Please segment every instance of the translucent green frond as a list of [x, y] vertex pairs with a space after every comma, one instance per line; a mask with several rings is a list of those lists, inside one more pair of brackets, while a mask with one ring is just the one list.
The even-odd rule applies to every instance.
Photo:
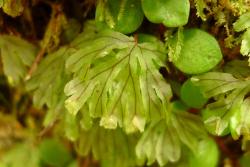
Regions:
[[70, 75], [65, 71], [65, 60], [74, 49], [66, 47], [62, 47], [55, 52], [48, 54], [47, 57], [42, 60], [37, 69], [32, 76], [30, 80], [27, 81], [26, 85], [26, 89], [33, 92], [33, 102], [35, 106], [40, 108], [45, 105], [49, 108], [49, 110], [46, 116], [44, 124], [48, 125], [56, 120], [58, 116], [63, 114], [64, 109], [64, 102], [66, 97], [63, 91], [65, 85], [69, 80]]
[[68, 79], [69, 79], [69, 75], [65, 72], [65, 60], [68, 56], [69, 52], [69, 48], [63, 47], [62, 48], [55, 52], [48, 55], [47, 56], [39, 65], [37, 69], [30, 80], [29, 79], [26, 86], [29, 91], [34, 91], [34, 102], [36, 106], [41, 107], [46, 104], [49, 108], [55, 107], [58, 103], [61, 100], [57, 100], [63, 96], [63, 92], [64, 86]]
[[[65, 65], [66, 59], [80, 47], [83, 39], [88, 40], [94, 37], [95, 31], [95, 27], [93, 22], [88, 21], [85, 27], [84, 33], [85, 32], [87, 33], [84, 36], [80, 35], [68, 46], [63, 46], [56, 51], [48, 54], [41, 62], [36, 70], [30, 79], [26, 83], [26, 89], [33, 92], [33, 102], [35, 106], [40, 108], [43, 106], [48, 106], [48, 111], [44, 121], [44, 125], [47, 126], [54, 122], [60, 117], [64, 118], [66, 110], [64, 106], [64, 102], [66, 98], [64, 91], [65, 84], [69, 81], [71, 76], [65, 69]], [[70, 118], [66, 119], [65, 117], [66, 123]], [[70, 136], [72, 135], [67, 135]]]
[[164, 117], [168, 111], [168, 103], [171, 96], [171, 89], [159, 72], [159, 67], [164, 66], [165, 56], [164, 48], [160, 48], [159, 41], [152, 43], [143, 43], [137, 44], [134, 39], [117, 32], [106, 30], [93, 35], [95, 36], [91, 39], [83, 39], [78, 45], [79, 49], [67, 59], [66, 64], [67, 69], [74, 74], [73, 78], [69, 81], [65, 87], [65, 92], [68, 98], [65, 102], [65, 106], [71, 114], [76, 115], [83, 108], [84, 114], [90, 114], [91, 118], [101, 117], [100, 125], [104, 127], [113, 129], [118, 126], [125, 128], [128, 133], [137, 130], [143, 131], [146, 123], [150, 120], [158, 119]]
[[191, 151], [195, 153], [197, 151], [200, 140], [206, 138], [206, 133], [201, 120], [196, 116], [188, 113], [184, 111], [177, 111], [172, 114], [170, 119], [167, 123], [163, 120], [153, 123], [149, 126], [143, 134], [138, 143], [136, 147], [136, 152], [137, 156], [141, 159], [147, 159], [147, 164], [150, 165], [156, 161], [163, 167], [167, 162], [176, 162], [180, 159], [182, 150], [182, 145], [185, 144]]
[[227, 128], [230, 128], [231, 133], [234, 138], [238, 138], [240, 135], [244, 135], [245, 131], [250, 128], [248, 122], [247, 124], [244, 118], [247, 118], [245, 110], [249, 100], [245, 100], [250, 92], [250, 82], [249, 78], [236, 78], [231, 74], [227, 73], [215, 72], [211, 72], [202, 75], [193, 77], [192, 79], [193, 83], [200, 87], [200, 88], [206, 97], [214, 98], [215, 102], [213, 102], [207, 105], [206, 111], [204, 116], [204, 120], [208, 130], [214, 134], [221, 135], [224, 133]]

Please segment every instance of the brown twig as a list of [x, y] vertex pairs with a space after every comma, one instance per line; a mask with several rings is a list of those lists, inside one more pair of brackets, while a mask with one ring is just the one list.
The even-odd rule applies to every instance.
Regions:
[[45, 53], [45, 48], [42, 48], [38, 53], [32, 65], [31, 66], [30, 70], [28, 72], [27, 77], [26, 75], [25, 80], [29, 80], [33, 73], [36, 69], [38, 64], [41, 60]]

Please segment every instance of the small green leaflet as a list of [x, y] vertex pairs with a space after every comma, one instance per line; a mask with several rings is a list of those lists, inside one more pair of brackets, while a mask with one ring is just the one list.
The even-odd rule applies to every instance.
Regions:
[[[65, 102], [65, 106], [72, 115], [77, 115], [80, 109], [84, 108], [85, 115], [89, 113], [92, 118], [101, 117], [100, 125], [107, 128], [115, 129], [118, 125], [124, 128], [128, 133], [137, 130], [143, 131], [146, 123], [150, 120], [159, 119], [166, 116], [168, 109], [168, 102], [172, 95], [170, 87], [158, 71], [161, 66], [164, 66], [164, 62], [166, 58], [164, 47], [160, 47], [159, 41], [152, 43], [150, 42], [138, 44], [132, 37], [128, 37], [120, 33], [109, 30], [105, 30], [85, 38], [81, 38], [75, 39], [81, 47], [68, 58], [66, 62], [66, 68], [74, 74], [73, 79], [66, 84], [65, 88], [65, 92], [68, 98]], [[83, 32], [82, 36], [85, 36]]]
[[248, 102], [244, 100], [250, 91], [250, 80], [247, 78], [241, 79], [243, 78], [235, 78], [232, 74], [219, 72], [209, 72], [192, 78], [193, 83], [199, 87], [205, 96], [209, 98], [213, 97], [215, 101], [207, 105], [207, 108], [211, 113], [210, 117], [206, 118], [205, 125], [209, 128], [211, 132], [218, 135], [222, 135], [226, 128], [230, 127], [231, 133], [234, 138], [238, 138], [243, 132], [238, 127], [246, 127], [246, 122], [241, 120], [241, 116], [245, 114], [245, 109], [244, 104]]
[[240, 51], [242, 55], [246, 56], [250, 56], [250, 28], [248, 28], [244, 34], [243, 33], [241, 47]]
[[[65, 136], [70, 140], [72, 141], [76, 141], [79, 137], [80, 133], [80, 127], [83, 127], [81, 128], [87, 130], [92, 127], [91, 121], [93, 120], [87, 120], [83, 118], [81, 122], [78, 118], [78, 117], [75, 116], [66, 111], [64, 114], [64, 118], [63, 120]], [[90, 126], [86, 128], [85, 127], [87, 126], [83, 126], [88, 123], [89, 121]], [[86, 113], [84, 116], [86, 115], [88, 116]], [[83, 122], [85, 123], [82, 123]], [[80, 125], [82, 126], [79, 126]]]
[[183, 34], [183, 27], [179, 27], [178, 30], [178, 31], [175, 36], [171, 35], [171, 36], [167, 34], [165, 35], [166, 37], [166, 44], [168, 48], [168, 53], [170, 62], [171, 61], [178, 61], [179, 57], [181, 53], [181, 50], [183, 46], [184, 35]]
[[168, 122], [166, 124], [166, 120], [161, 120], [157, 122], [151, 124], [142, 135], [136, 147], [136, 153], [139, 159], [144, 159], [144, 161], [147, 157], [147, 164], [150, 165], [156, 161], [163, 167], [167, 162], [176, 162], [180, 159], [181, 155], [182, 143], [186, 145], [191, 151], [195, 153], [198, 148], [199, 140], [206, 138], [206, 133], [203, 127], [202, 121], [196, 116], [188, 113], [184, 111], [178, 111], [172, 115]]
[[241, 135], [242, 135], [246, 138], [249, 139], [250, 135], [250, 113], [249, 115], [250, 107], [250, 99], [249, 97], [244, 100], [239, 108], [238, 112], [233, 115], [231, 123], [231, 132], [233, 137], [237, 139]]
[[234, 28], [234, 30], [238, 32], [243, 31], [246, 29], [250, 28], [250, 12], [248, 12], [240, 16], [238, 20], [233, 24]]
[[222, 93], [225, 93], [234, 89], [239, 88], [246, 86], [245, 82], [246, 81], [242, 80], [236, 78], [232, 75], [228, 73], [216, 72], [209, 72], [198, 76], [192, 77], [191, 81], [192, 80], [194, 84], [200, 87], [204, 95], [209, 98], [212, 97], [216, 96]]
[[28, 42], [20, 38], [15, 36], [5, 35], [1, 35], [0, 38], [0, 55], [2, 59], [4, 72], [7, 77], [9, 82], [14, 85], [20, 83], [24, 78], [27, 73], [28, 69], [28, 68], [32, 63], [36, 55], [38, 50], [35, 46]]
[[234, 23], [234, 30], [238, 32], [243, 31], [245, 31], [242, 36], [241, 38], [242, 38], [241, 46], [240, 51], [242, 55], [246, 56], [250, 56], [250, 12], [248, 12], [240, 16], [238, 20]]
[[228, 73], [230, 73], [237, 78], [242, 78], [240, 79], [247, 78], [249, 76], [250, 72], [250, 67], [248, 66], [248, 62], [243, 60], [238, 60], [236, 59], [227, 63], [223, 66], [223, 72]]
[[204, 9], [208, 8], [207, 7], [206, 1], [204, 0], [194, 0], [196, 9], [197, 10], [197, 14], [196, 12], [197, 16], [199, 16], [203, 21], [207, 21], [205, 20], [207, 19], [205, 14], [204, 12]]
[[75, 147], [81, 156], [86, 156], [91, 153], [95, 159], [100, 161], [100, 167], [131, 167], [143, 164], [143, 161], [138, 160], [136, 157], [134, 148], [138, 139], [137, 135], [133, 134], [134, 135], [126, 135], [122, 129], [118, 128], [115, 130], [108, 130], [101, 127], [96, 123], [91, 129], [87, 130], [81, 131], [81, 135], [79, 139], [76, 143]]

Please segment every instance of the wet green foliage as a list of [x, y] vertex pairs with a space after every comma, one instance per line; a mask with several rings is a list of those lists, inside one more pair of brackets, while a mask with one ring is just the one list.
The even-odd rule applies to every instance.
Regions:
[[[126, 0], [86, 0], [82, 2], [74, 1], [50, 1], [0, 0], [0, 91], [0, 167], [21, 167], [25, 166], [40, 167], [65, 167], [88, 166], [115, 167], [157, 166], [176, 167], [213, 167], [240, 164], [247, 167], [249, 158], [250, 120], [250, 69], [249, 65], [250, 45], [250, 5], [248, 0]], [[225, 148], [229, 139], [239, 145], [244, 154], [236, 156]]]

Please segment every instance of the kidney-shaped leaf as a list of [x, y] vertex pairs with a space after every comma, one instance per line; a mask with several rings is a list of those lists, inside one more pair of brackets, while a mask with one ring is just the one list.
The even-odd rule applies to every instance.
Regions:
[[179, 1], [173, 0], [159, 0], [155, 1], [149, 0], [142, 0], [142, 7], [145, 15], [149, 21], [150, 21], [154, 23], [163, 23], [165, 26], [170, 27], [176, 27], [184, 25], [188, 22], [189, 13], [190, 9], [190, 5], [189, 0], [177, 0]]
[[134, 32], [141, 24], [144, 16], [141, 7], [141, 2], [138, 0], [109, 0], [103, 1], [105, 0], [99, 0], [97, 5], [96, 12], [96, 22], [100, 27], [101, 28], [105, 27], [105, 26], [115, 30], [123, 33], [126, 34]]
[[204, 31], [197, 29], [188, 29], [183, 31], [183, 37], [184, 35], [182, 47], [178, 58], [179, 59], [173, 59], [173, 62], [176, 67], [183, 72], [189, 74], [197, 74], [209, 71], [213, 68], [220, 62], [222, 58], [222, 54], [218, 43], [214, 37]]

